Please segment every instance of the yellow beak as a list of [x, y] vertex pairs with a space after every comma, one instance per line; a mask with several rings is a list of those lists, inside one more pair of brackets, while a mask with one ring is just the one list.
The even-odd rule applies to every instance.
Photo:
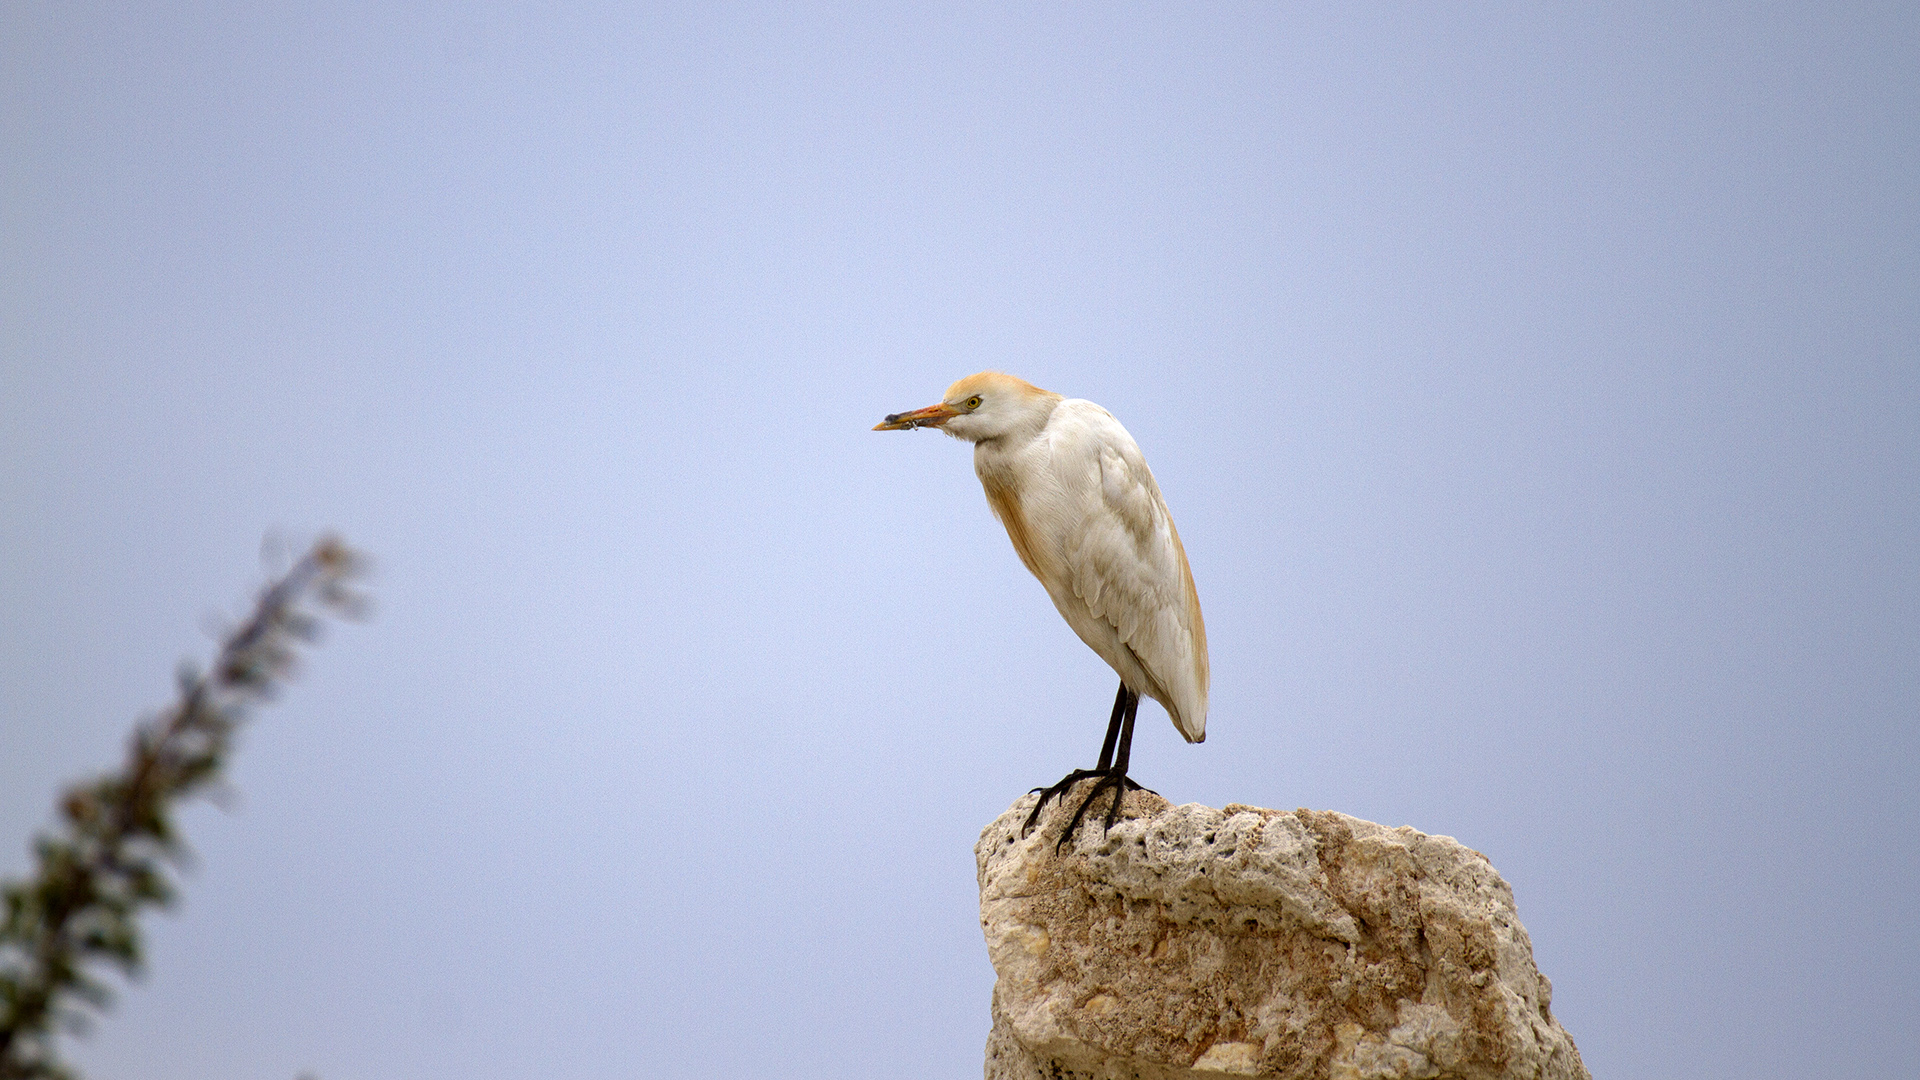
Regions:
[[942, 403], [904, 413], [888, 414], [883, 421], [872, 429], [877, 431], [890, 430], [910, 430], [921, 427], [940, 427], [953, 417], [961, 414], [961, 409]]

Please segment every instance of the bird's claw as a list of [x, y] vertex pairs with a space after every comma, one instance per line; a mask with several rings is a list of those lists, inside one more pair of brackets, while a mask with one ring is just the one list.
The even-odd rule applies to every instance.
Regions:
[[1084, 818], [1088, 809], [1103, 791], [1113, 791], [1113, 797], [1105, 815], [1103, 831], [1111, 829], [1118, 821], [1125, 795], [1130, 791], [1148, 791], [1144, 787], [1117, 770], [1098, 770], [1076, 769], [1051, 787], [1031, 789], [1041, 794], [1021, 829], [1022, 837], [1031, 832], [1049, 800], [1057, 797], [1064, 803], [1066, 796], [1079, 781], [1092, 778], [1096, 781], [1067, 824], [1056, 844], [1056, 850], [1063, 850]]
[[1126, 793], [1132, 790], [1147, 790], [1123, 774], [1109, 773], [1099, 778], [1070, 820], [1056, 845], [1056, 850], [1063, 850], [1089, 808], [1104, 790], [1113, 790], [1113, 796], [1103, 824], [1103, 832], [1108, 831], [1117, 823]]
[[1030, 793], [1040, 793], [1040, 798], [1036, 803], [1022, 827], [1021, 833], [1024, 837], [1034, 828], [1048, 801], [1055, 798], [1064, 799], [1065, 795], [1077, 783], [1084, 778], [1105, 775], [1095, 770], [1075, 769], [1054, 785], [1047, 787], [1038, 787], [1031, 789]]

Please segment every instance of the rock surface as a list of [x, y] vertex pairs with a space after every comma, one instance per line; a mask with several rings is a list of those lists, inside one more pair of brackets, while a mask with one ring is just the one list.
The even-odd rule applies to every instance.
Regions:
[[1068, 814], [1052, 806], [1032, 835], [1019, 836], [1035, 795], [1025, 796], [983, 832], [976, 847], [982, 922], [997, 978], [985, 1073], [987, 1080], [1194, 1080], [1244, 1076], [1330, 1080], [1585, 1080], [1589, 1077], [1571, 1038], [1549, 1013], [1550, 985], [1537, 971], [1508, 886], [1482, 855], [1447, 837], [1379, 825], [1331, 812], [1170, 804], [1150, 792], [1135, 792], [1111, 832], [1084, 824], [1064, 852], [1054, 850]]

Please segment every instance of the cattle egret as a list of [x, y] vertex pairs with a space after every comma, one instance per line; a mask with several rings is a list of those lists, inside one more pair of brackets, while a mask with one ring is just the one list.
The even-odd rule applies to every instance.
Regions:
[[1045, 588], [1059, 612], [1082, 640], [1117, 672], [1121, 680], [1096, 768], [1075, 770], [1042, 794], [1025, 824], [1030, 830], [1049, 799], [1064, 796], [1081, 779], [1097, 780], [1060, 837], [1063, 845], [1102, 790], [1114, 793], [1106, 824], [1116, 822], [1125, 791], [1141, 787], [1126, 776], [1136, 708], [1142, 694], [1163, 705], [1180, 734], [1191, 743], [1204, 741], [1209, 675], [1205, 629], [1188, 559], [1155, 480], [1134, 439], [1109, 412], [1088, 400], [1068, 399], [1001, 372], [982, 372], [954, 382], [938, 405], [887, 416], [874, 430], [911, 430], [929, 426], [974, 443], [974, 465], [992, 511], [1004, 526], [1020, 559]]

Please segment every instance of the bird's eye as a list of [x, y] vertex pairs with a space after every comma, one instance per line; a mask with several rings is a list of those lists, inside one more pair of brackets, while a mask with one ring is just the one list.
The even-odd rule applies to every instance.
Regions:
[[982, 398], [977, 395], [967, 399], [964, 403], [965, 407], [970, 410], [978, 409], [982, 402]]

